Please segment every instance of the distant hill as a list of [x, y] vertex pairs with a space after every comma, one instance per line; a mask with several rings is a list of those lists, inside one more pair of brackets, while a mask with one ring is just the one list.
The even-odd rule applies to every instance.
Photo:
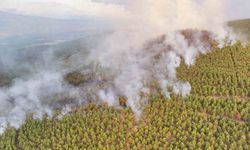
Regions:
[[244, 39], [250, 40], [250, 19], [242, 19], [244, 20], [239, 20], [229, 21], [228, 24], [230, 28], [231, 26], [235, 33], [237, 33], [239, 35], [243, 36]]
[[82, 31], [87, 29], [89, 30], [92, 28], [103, 26], [105, 24], [103, 21], [96, 19], [82, 18], [84, 19], [57, 19], [42, 17], [25, 15], [14, 13], [0, 11], [0, 38], [3, 38], [9, 36], [18, 36], [29, 35], [46, 34], [68, 32], [73, 32]]
[[26, 47], [43, 45], [57, 43], [55, 42], [70, 41], [81, 38], [101, 32], [108, 27], [108, 22], [95, 18], [93, 19], [86, 17], [75, 19], [77, 18], [65, 19], [59, 19], [51, 18], [36, 16], [25, 15], [16, 13], [9, 12], [5, 12], [0, 10], [0, 53], [7, 53], [4, 51], [10, 51], [10, 49], [21, 49]]

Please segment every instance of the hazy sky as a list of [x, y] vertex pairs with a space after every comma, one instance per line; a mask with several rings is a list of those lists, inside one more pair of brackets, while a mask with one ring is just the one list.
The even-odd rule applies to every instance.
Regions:
[[250, 18], [250, 0], [227, 0], [228, 2], [227, 10], [228, 16], [229, 16], [234, 19], [241, 18]]
[[104, 16], [108, 16], [111, 14], [117, 14], [123, 13], [121, 8], [116, 5], [112, 4], [106, 4], [97, 2], [95, 2], [99, 0], [0, 0], [0, 10], [10, 10], [19, 12], [27, 14], [43, 16], [56, 17], [62, 18], [60, 17], [83, 16], [97, 16], [99, 15]]
[[[103, 16], [112, 14], [121, 15], [124, 13], [124, 8], [121, 6], [114, 5], [120, 2], [125, 2], [125, 0], [0, 0], [0, 10], [10, 10], [24, 13], [34, 15], [54, 17], [62, 18], [66, 17], [79, 16], [96, 16], [100, 15]], [[231, 19], [250, 18], [250, 0], [225, 0], [226, 7], [227, 20]], [[101, 1], [109, 2], [109, 4], [98, 3]]]

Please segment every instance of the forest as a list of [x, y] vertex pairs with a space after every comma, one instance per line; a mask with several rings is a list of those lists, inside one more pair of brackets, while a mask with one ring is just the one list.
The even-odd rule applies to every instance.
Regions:
[[[63, 116], [57, 111], [52, 118], [45, 115], [42, 120], [33, 119], [31, 113], [27, 118], [26, 122], [18, 129], [9, 127], [6, 132], [0, 136], [0, 149], [7, 150], [35, 149], [40, 150], [49, 149], [53, 150], [101, 149], [113, 150], [118, 149], [219, 149], [233, 149], [246, 150], [250, 149], [250, 48], [250, 44], [243, 44], [236, 42], [235, 44], [213, 49], [207, 54], [198, 56], [195, 65], [191, 66], [185, 65], [183, 61], [177, 71], [178, 79], [189, 82], [192, 86], [191, 94], [185, 98], [178, 95], [172, 94], [171, 98], [167, 98], [157, 91], [149, 96], [150, 101], [143, 110], [142, 115], [138, 118], [135, 117], [131, 109], [126, 106], [126, 100], [121, 98], [119, 108], [115, 107], [109, 107], [106, 103], [101, 104], [91, 103], [84, 106], [75, 107], [71, 112]], [[85, 80], [81, 75], [73, 73], [74, 79]]]

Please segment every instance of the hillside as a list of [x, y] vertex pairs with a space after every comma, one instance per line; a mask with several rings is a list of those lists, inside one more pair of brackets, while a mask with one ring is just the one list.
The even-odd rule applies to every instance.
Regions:
[[236, 33], [244, 38], [248, 40], [250, 40], [250, 19], [243, 19], [245, 20], [241, 20], [229, 21], [228, 23], [229, 27], [232, 27], [235, 33]]
[[173, 95], [168, 99], [158, 93], [149, 96], [151, 101], [145, 108], [141, 117], [137, 121], [132, 111], [124, 105], [120, 109], [109, 107], [105, 104], [98, 105], [92, 104], [76, 108], [70, 113], [63, 117], [55, 115], [52, 120], [45, 116], [42, 120], [35, 120], [30, 117], [23, 126], [18, 130], [11, 128], [0, 137], [0, 149], [84, 149], [188, 149], [250, 149], [250, 78], [250, 45], [243, 47], [239, 42], [234, 45], [226, 47], [222, 49], [214, 49], [209, 53], [198, 58], [194, 66], [188, 67], [183, 63], [178, 69], [178, 78], [190, 82], [192, 86], [192, 92], [190, 96], [183, 98], [179, 96]]

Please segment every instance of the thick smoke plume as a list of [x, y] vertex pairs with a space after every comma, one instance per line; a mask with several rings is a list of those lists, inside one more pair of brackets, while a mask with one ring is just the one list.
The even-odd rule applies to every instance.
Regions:
[[167, 97], [171, 96], [166, 87], [172, 87], [174, 93], [184, 96], [188, 95], [191, 90], [190, 84], [185, 82], [179, 81], [176, 77], [176, 69], [180, 64], [182, 58], [187, 65], [194, 65], [196, 57], [200, 54], [205, 54], [211, 47], [215, 45], [216, 41], [221, 41], [226, 34], [223, 25], [223, 1], [210, 0], [204, 1], [175, 0], [177, 1], [165, 0], [157, 0], [159, 1], [149, 0], [146, 1], [140, 0], [130, 1], [126, 5], [127, 10], [126, 15], [121, 16], [121, 19], [115, 20], [115, 31], [110, 37], [105, 39], [99, 47], [91, 51], [91, 57], [93, 61], [97, 59], [103, 67], [111, 70], [114, 74], [112, 87], [100, 92], [100, 98], [112, 104], [114, 103], [114, 99], [118, 99], [120, 94], [126, 97], [130, 106], [137, 116], [142, 112], [140, 108], [142, 101], [140, 93], [144, 91], [150, 91], [150, 83], [157, 80], [162, 92]]
[[[190, 93], [191, 87], [189, 83], [183, 81], [179, 81], [176, 76], [176, 68], [180, 65], [182, 58], [187, 65], [193, 65], [197, 56], [208, 52], [212, 46], [218, 45], [226, 35], [223, 25], [223, 9], [224, 1], [212, 0], [201, 1], [197, 0], [135, 0], [115, 3], [111, 1], [93, 1], [92, 4], [101, 3], [107, 5], [117, 6], [116, 10], [121, 10], [122, 13], [115, 14], [109, 13], [103, 17], [112, 22], [112, 32], [105, 36], [100, 40], [92, 40], [87, 48], [75, 52], [71, 52], [69, 56], [62, 58], [58, 56], [57, 51], [51, 49], [42, 54], [43, 58], [40, 60], [35, 59], [36, 64], [32, 64], [27, 60], [35, 56], [28, 57], [21, 61], [12, 62], [4, 61], [4, 57], [2, 54], [2, 70], [11, 69], [6, 72], [20, 70], [12, 81], [10, 86], [0, 88], [0, 133], [9, 125], [18, 128], [23, 122], [28, 114], [33, 113], [36, 118], [40, 118], [46, 113], [52, 116], [54, 109], [61, 109], [84, 104], [89, 101], [106, 102], [111, 106], [115, 106], [119, 105], [119, 97], [124, 96], [127, 100], [127, 104], [135, 113], [138, 118], [140, 116], [143, 105], [148, 102], [147, 98], [141, 96], [142, 94], [146, 95], [152, 92], [151, 86], [152, 82], [157, 82], [162, 94], [167, 97], [173, 92], [184, 97]], [[74, 71], [78, 71], [85, 75], [91, 76], [88, 81], [82, 85], [77, 86], [73, 86], [64, 81], [65, 74]], [[24, 65], [19, 66], [20, 62]], [[169, 87], [173, 90], [168, 91]]]

